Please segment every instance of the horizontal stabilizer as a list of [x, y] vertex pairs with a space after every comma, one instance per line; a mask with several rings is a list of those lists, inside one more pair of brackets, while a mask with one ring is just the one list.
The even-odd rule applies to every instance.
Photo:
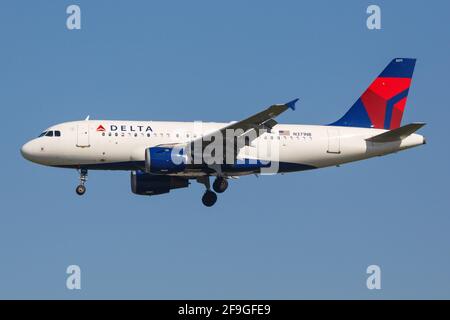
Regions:
[[406, 125], [383, 133], [366, 139], [366, 141], [383, 143], [384, 142], [391, 142], [404, 139], [405, 138], [412, 134], [425, 125], [425, 123], [412, 123], [407, 125]]

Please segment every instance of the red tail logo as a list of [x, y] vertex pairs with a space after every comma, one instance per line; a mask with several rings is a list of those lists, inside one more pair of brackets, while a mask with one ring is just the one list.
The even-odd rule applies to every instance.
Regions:
[[101, 132], [106, 131], [106, 129], [101, 125], [99, 125], [97, 129], [96, 130], [96, 131]]
[[397, 58], [392, 60], [379, 76], [375, 79], [369, 87], [340, 120], [336, 121], [333, 125], [369, 128], [390, 129], [395, 129], [400, 127], [415, 66], [416, 59], [406, 58]]

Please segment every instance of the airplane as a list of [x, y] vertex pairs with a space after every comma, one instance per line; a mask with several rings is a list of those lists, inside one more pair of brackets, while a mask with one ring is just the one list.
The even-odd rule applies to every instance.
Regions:
[[[329, 167], [389, 154], [425, 144], [425, 136], [414, 133], [426, 123], [412, 123], [400, 126], [404, 111], [416, 61], [410, 58], [394, 58], [340, 119], [328, 125], [279, 124], [275, 118], [289, 109], [295, 110], [297, 99], [284, 104], [276, 104], [243, 120], [224, 123], [205, 122], [131, 121], [105, 120], [91, 120], [88, 116], [85, 120], [62, 123], [52, 126], [22, 146], [21, 153], [25, 159], [38, 164], [54, 167], [78, 169], [80, 182], [76, 189], [78, 195], [85, 195], [88, 170], [118, 170], [131, 171], [131, 191], [138, 195], [158, 195], [168, 193], [173, 189], [186, 188], [192, 179], [204, 185], [206, 189], [202, 197], [203, 204], [209, 208], [217, 202], [217, 193], [222, 193], [228, 188], [228, 180], [251, 174], [255, 175], [285, 173]], [[211, 191], [210, 177], [214, 178]]]

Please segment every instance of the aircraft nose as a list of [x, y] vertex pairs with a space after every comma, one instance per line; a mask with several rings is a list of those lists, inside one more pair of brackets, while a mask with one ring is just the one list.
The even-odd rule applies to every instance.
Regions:
[[23, 157], [26, 159], [30, 161], [32, 161], [33, 155], [35, 154], [33, 145], [31, 141], [26, 143], [21, 147], [20, 151]]

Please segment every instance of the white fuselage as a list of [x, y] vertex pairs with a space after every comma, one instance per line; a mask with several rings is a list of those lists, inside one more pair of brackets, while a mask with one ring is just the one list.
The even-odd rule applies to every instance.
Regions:
[[[50, 127], [46, 131], [59, 131], [59, 136], [44, 136], [31, 140], [22, 147], [21, 151], [24, 157], [31, 161], [44, 165], [73, 168], [116, 170], [142, 170], [147, 148], [165, 144], [183, 144], [224, 127], [230, 123], [167, 122], [161, 121], [114, 121], [86, 120], [63, 123]], [[258, 148], [276, 141], [278, 150], [276, 160], [283, 164], [281, 172], [303, 170], [331, 166], [387, 154], [424, 144], [425, 138], [418, 134], [413, 134], [401, 140], [385, 143], [367, 142], [366, 139], [386, 131], [381, 129], [308, 125], [279, 124], [272, 128], [271, 133], [265, 133], [240, 150], [238, 157], [256, 159], [260, 158]], [[223, 172], [224, 175], [238, 175], [254, 173], [254, 170], [241, 170], [237, 172]], [[195, 177], [203, 172], [184, 172], [182, 175]]]

